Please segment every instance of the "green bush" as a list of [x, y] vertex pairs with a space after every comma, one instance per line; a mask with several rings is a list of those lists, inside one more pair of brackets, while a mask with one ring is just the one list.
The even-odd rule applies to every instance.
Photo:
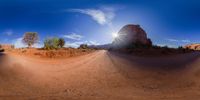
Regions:
[[49, 38], [44, 41], [44, 49], [49, 50], [62, 48], [65, 44], [65, 40], [63, 38], [59, 38], [55, 37], [53, 38]]
[[49, 38], [45, 40], [44, 43], [44, 49], [50, 50], [54, 49], [58, 49], [59, 47], [59, 38]]

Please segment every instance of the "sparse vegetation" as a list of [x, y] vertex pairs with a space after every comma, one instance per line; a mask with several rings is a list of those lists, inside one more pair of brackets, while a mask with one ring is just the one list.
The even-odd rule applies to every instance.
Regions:
[[26, 32], [23, 37], [23, 41], [27, 46], [28, 44], [29, 49], [33, 44], [37, 43], [39, 38], [38, 33], [34, 32]]
[[59, 38], [55, 37], [53, 38], [49, 38], [44, 41], [44, 49], [49, 50], [57, 49], [62, 48], [65, 44], [65, 40], [63, 38]]
[[129, 54], [132, 54], [140, 56], [153, 56], [172, 55], [180, 54], [193, 52], [195, 50], [192, 50], [188, 48], [184, 48], [180, 46], [181, 47], [175, 48], [171, 48], [167, 46], [161, 47], [162, 46], [152, 45], [154, 46], [143, 45], [136, 43], [128, 46], [125, 47], [127, 48], [112, 48], [112, 47], [107, 50], [112, 51], [114, 51], [121, 52]]
[[87, 44], [81, 44], [79, 48], [80, 49], [88, 49], [89, 48]]
[[58, 44], [59, 46], [59, 38], [54, 38], [56, 37], [52, 38], [49, 38], [44, 41], [44, 49], [48, 50], [57, 49], [59, 48]]

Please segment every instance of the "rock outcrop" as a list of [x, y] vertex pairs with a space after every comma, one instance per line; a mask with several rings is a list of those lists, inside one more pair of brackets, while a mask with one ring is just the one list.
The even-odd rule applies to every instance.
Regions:
[[113, 44], [114, 47], [123, 47], [121, 48], [125, 47], [135, 44], [144, 45], [151, 46], [152, 44], [151, 40], [148, 38], [146, 32], [138, 25], [133, 25], [129, 24], [131, 25], [127, 25], [122, 28], [118, 33], [118, 37], [116, 38], [115, 39], [112, 44]]
[[190, 44], [183, 47], [186, 48], [194, 50], [200, 50], [200, 44]]

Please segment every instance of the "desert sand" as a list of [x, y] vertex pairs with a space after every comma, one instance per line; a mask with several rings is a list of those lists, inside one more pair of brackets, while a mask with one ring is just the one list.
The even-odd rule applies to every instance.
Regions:
[[186, 54], [167, 57], [146, 58], [130, 56], [129, 55], [113, 53], [104, 50], [100, 50], [85, 55], [63, 59], [49, 59], [37, 58], [9, 53], [2, 53], [0, 56], [0, 100], [198, 100], [200, 97], [200, 63], [199, 52], [190, 53]]

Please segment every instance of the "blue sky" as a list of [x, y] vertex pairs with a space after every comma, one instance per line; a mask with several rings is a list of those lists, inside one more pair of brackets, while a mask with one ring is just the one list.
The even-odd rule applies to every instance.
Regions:
[[187, 44], [200, 42], [200, 1], [196, 0], [129, 0], [0, 0], [0, 43], [9, 44], [13, 44], [17, 47], [23, 47], [24, 45], [21, 41], [22, 37], [25, 32], [38, 32], [40, 37], [40, 42], [34, 46], [41, 46], [45, 38], [56, 36], [65, 38], [66, 42], [66, 46], [71, 46], [76, 47], [80, 44], [84, 43], [93, 44], [103, 44], [110, 43], [113, 39], [112, 34], [118, 32], [120, 28], [127, 24], [140, 24], [143, 29], [148, 33], [148, 37], [151, 38], [154, 44], [161, 45], [168, 45], [174, 47]]

